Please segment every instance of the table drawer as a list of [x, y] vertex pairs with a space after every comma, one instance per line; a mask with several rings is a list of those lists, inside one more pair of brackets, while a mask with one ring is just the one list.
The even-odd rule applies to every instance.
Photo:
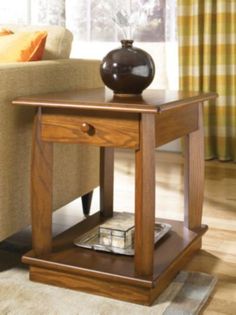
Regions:
[[72, 110], [64, 111], [48, 109], [44, 109], [41, 118], [41, 134], [42, 140], [47, 141], [69, 143], [84, 143], [107, 147], [112, 146], [128, 148], [139, 148], [139, 114], [116, 113], [96, 112], [93, 113], [85, 111], [74, 111]]

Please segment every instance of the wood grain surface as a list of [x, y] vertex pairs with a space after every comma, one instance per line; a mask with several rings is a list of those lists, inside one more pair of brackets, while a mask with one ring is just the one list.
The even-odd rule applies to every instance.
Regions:
[[[123, 283], [125, 292], [131, 286], [146, 287], [142, 297], [133, 296], [130, 288], [130, 301], [150, 304], [167, 285], [194, 252], [200, 248], [202, 235], [208, 228], [201, 224], [203, 193], [203, 134], [201, 101], [216, 97], [215, 93], [193, 93], [153, 91], [148, 91], [139, 97], [130, 98], [104, 97], [104, 90], [93, 90], [59, 93], [54, 95], [33, 97], [29, 99], [17, 100], [14, 104], [46, 107], [42, 112], [40, 107], [34, 134], [34, 148], [32, 168], [33, 219], [34, 251], [24, 256], [23, 261], [31, 266], [32, 278], [44, 279], [45, 283], [59, 284], [67, 287], [78, 286], [82, 275], [85, 290], [96, 292], [98, 288], [94, 280], [96, 277], [101, 283], [101, 294], [110, 294], [105, 287], [110, 279], [114, 283], [114, 289], [118, 289], [116, 298], [124, 299], [124, 295], [118, 284]], [[83, 143], [101, 146], [100, 183], [101, 211], [63, 234], [55, 240], [51, 252], [52, 158], [52, 146], [49, 142]], [[131, 257], [108, 254], [75, 247], [73, 243], [73, 239], [104, 221], [106, 217], [113, 216], [113, 173], [114, 155], [113, 148], [108, 147], [122, 147], [135, 149], [135, 256]], [[167, 142], [184, 135], [186, 139], [185, 196], [185, 218], [184, 223], [171, 220], [172, 231], [154, 247], [155, 197], [155, 145]], [[61, 277], [60, 282], [55, 275], [54, 271]], [[39, 201], [39, 196], [44, 198], [43, 202]], [[42, 179], [37, 183], [37, 176]], [[33, 271], [32, 267], [41, 268]], [[101, 102], [101, 92], [104, 98]], [[43, 275], [43, 269], [48, 269]], [[158, 289], [152, 289], [158, 285]]]
[[[138, 276], [135, 270], [134, 257], [105, 253], [77, 247], [73, 245], [73, 239], [104, 220], [98, 213], [97, 213], [87, 219], [87, 222], [82, 222], [61, 234], [53, 242], [53, 250], [51, 254], [39, 257], [35, 257], [35, 253], [32, 251], [23, 256], [23, 262], [33, 267], [30, 277], [34, 280], [41, 282], [81, 290], [86, 286], [86, 292], [110, 296], [107, 283], [111, 284], [115, 291], [111, 296], [116, 298], [132, 302], [150, 305], [171, 280], [182, 266], [187, 262], [198, 249], [196, 245], [207, 228], [205, 225], [200, 230], [191, 231], [185, 228], [182, 222], [170, 220], [164, 220], [172, 225], [172, 230], [165, 240], [161, 241], [155, 246], [154, 255], [154, 273], [150, 276]], [[129, 288], [131, 291], [129, 295], [127, 293]], [[59, 277], [53, 277], [55, 273]], [[139, 292], [139, 298], [135, 292]], [[80, 285], [80, 279], [83, 279]], [[125, 291], [125, 297], [122, 287]], [[134, 296], [132, 291], [134, 288]], [[34, 269], [35, 267], [40, 269]]]
[[[139, 145], [139, 116], [136, 114], [129, 114], [127, 115], [123, 113], [91, 112], [71, 110], [63, 111], [54, 110], [50, 109], [51, 110], [46, 109], [43, 114], [42, 121], [42, 127], [41, 132], [42, 140], [45, 141], [67, 143], [76, 143], [87, 144], [110, 147], [113, 146], [128, 148], [137, 148]], [[86, 126], [88, 130], [85, 132]]]
[[32, 231], [32, 236], [33, 248], [37, 256], [51, 252], [52, 230], [52, 196], [53, 164], [53, 144], [41, 141], [40, 133], [41, 109], [39, 108], [36, 116], [35, 116], [33, 132], [32, 156], [31, 169], [31, 209]]
[[100, 150], [100, 208], [101, 214], [105, 217], [112, 217], [113, 213], [113, 206], [114, 184], [114, 149], [112, 148], [107, 148], [101, 147]]
[[199, 103], [198, 106], [198, 130], [195, 131], [185, 136], [185, 154], [184, 152], [185, 160], [185, 183], [184, 187], [185, 209], [185, 226], [191, 229], [200, 227], [201, 225], [204, 194], [204, 138], [203, 121], [203, 117], [202, 108], [203, 104]]
[[155, 204], [155, 157], [154, 159], [155, 151], [155, 114], [142, 114], [140, 125], [140, 148], [135, 153], [135, 228], [135, 269], [137, 274], [146, 276], [148, 275], [152, 275], [153, 271], [153, 259], [154, 237]]
[[137, 286], [130, 285], [125, 283], [117, 283], [113, 281], [109, 280], [99, 279], [66, 273], [61, 271], [50, 270], [46, 270], [42, 268], [36, 267], [30, 267], [30, 280], [43, 283], [85, 292], [112, 298], [129, 302], [146, 305], [150, 305], [150, 289], [145, 288]]
[[182, 107], [178, 107], [168, 111], [163, 111], [158, 115], [156, 115], [156, 147], [158, 147], [183, 136], [198, 129], [198, 104], [192, 104], [190, 105], [186, 105]]
[[90, 89], [71, 91], [51, 93], [18, 98], [13, 101], [13, 105], [20, 105], [37, 107], [38, 106], [45, 107], [68, 108], [87, 109], [101, 111], [105, 110], [110, 111], [135, 112], [138, 113], [155, 113], [190, 104], [216, 98], [217, 94], [212, 92], [206, 93], [180, 91], [158, 90], [145, 90], [142, 95], [122, 97], [116, 96], [102, 88]]

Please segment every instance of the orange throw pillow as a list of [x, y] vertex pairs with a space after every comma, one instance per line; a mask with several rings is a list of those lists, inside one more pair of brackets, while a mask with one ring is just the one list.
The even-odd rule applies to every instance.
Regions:
[[14, 34], [10, 34], [7, 36], [0, 36], [0, 62], [29, 61], [34, 61], [41, 60], [44, 52], [45, 44], [47, 36], [47, 32], [43, 31], [36, 32], [19, 32]]
[[7, 29], [1, 29], [0, 32], [0, 36], [3, 36], [13, 34], [13, 32], [11, 30]]

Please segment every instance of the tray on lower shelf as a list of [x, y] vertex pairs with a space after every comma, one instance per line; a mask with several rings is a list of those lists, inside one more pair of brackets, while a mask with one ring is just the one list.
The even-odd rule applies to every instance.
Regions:
[[[74, 240], [74, 244], [79, 247], [81, 247], [95, 250], [99, 251], [103, 251], [112, 253], [117, 254], [132, 256], [134, 255], [134, 242], [125, 248], [122, 248], [106, 245], [105, 246], [100, 237], [99, 230], [100, 226], [96, 226], [96, 227], [90, 230], [84, 234], [78, 237]], [[165, 235], [171, 230], [171, 225], [166, 223], [161, 223], [157, 221], [155, 221], [155, 231], [154, 235], [155, 239], [155, 243], [157, 242]]]

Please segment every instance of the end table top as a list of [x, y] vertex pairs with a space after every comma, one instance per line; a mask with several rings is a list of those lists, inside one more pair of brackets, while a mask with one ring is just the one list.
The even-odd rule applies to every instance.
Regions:
[[103, 88], [92, 88], [90, 89], [80, 89], [72, 91], [58, 92], [44, 94], [34, 95], [26, 97], [20, 97], [12, 101], [12, 105], [20, 105], [38, 107], [38, 106], [47, 107], [65, 108], [86, 109], [117, 111], [143, 113], [156, 113], [160, 112], [188, 104], [201, 102], [216, 98], [217, 94], [213, 92], [204, 93], [198, 92], [175, 91], [165, 90], [145, 90], [142, 95], [132, 96], [117, 96], [113, 94], [113, 92]]

